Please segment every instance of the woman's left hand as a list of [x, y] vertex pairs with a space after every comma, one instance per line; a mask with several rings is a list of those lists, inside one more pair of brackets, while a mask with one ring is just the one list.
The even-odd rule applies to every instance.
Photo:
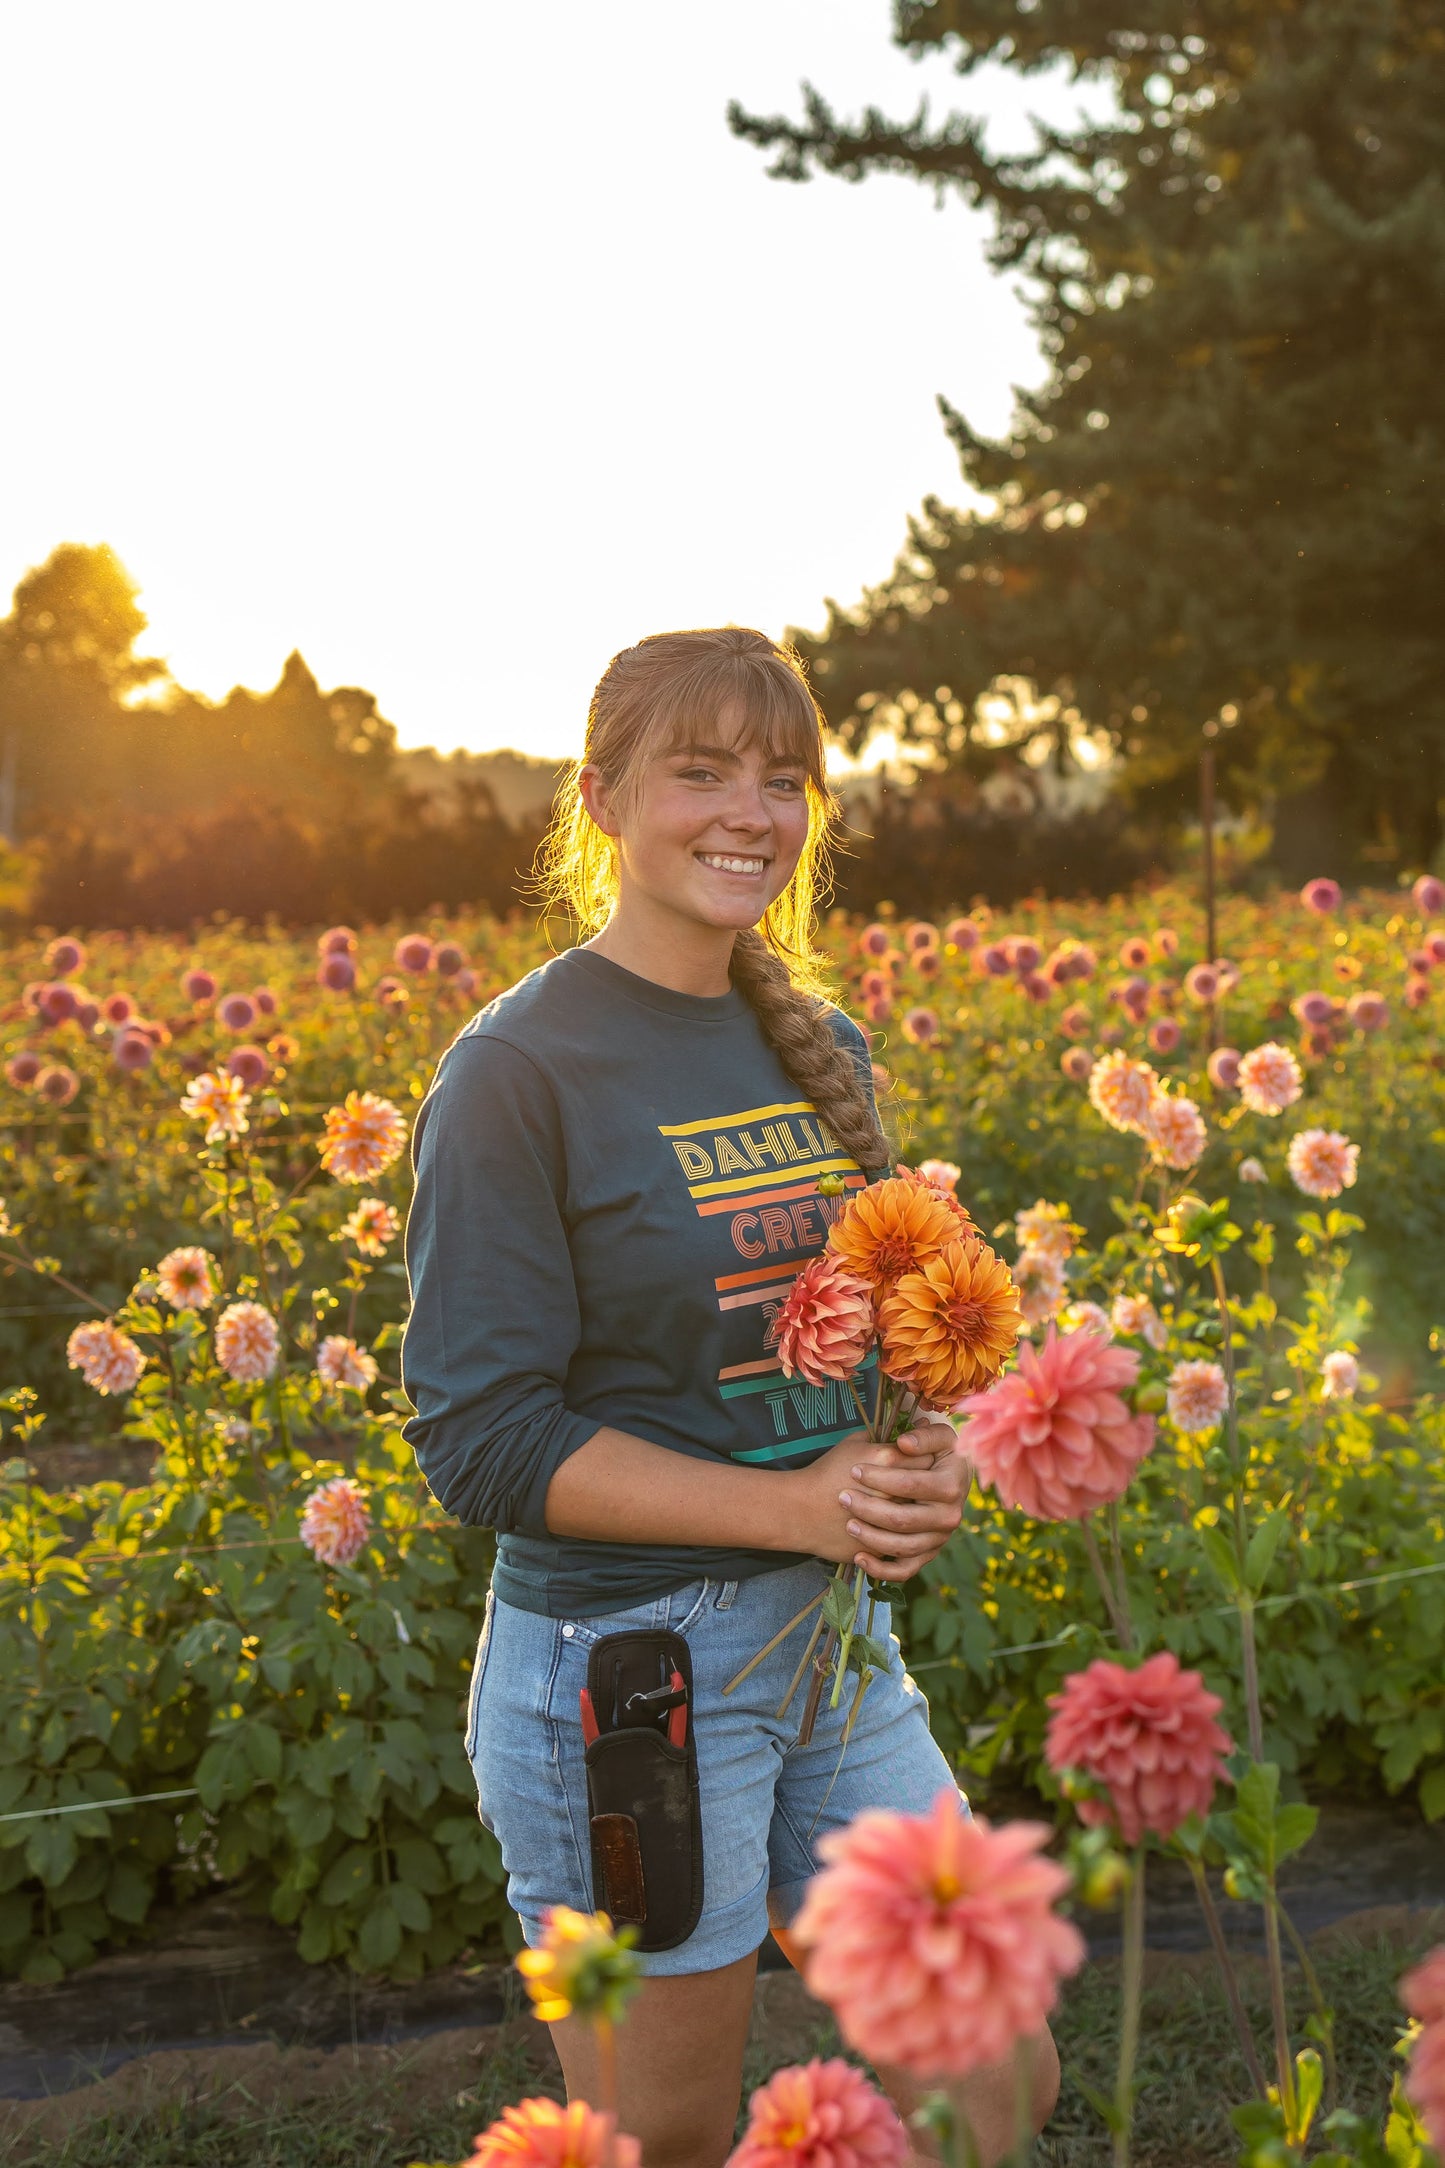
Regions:
[[960, 1453], [954, 1427], [944, 1419], [923, 1416], [891, 1446], [879, 1445], [863, 1450], [853, 1468], [854, 1482], [838, 1496], [851, 1513], [848, 1526], [860, 1545], [854, 1561], [880, 1580], [904, 1581], [939, 1554], [959, 1525], [972, 1480], [972, 1464]]

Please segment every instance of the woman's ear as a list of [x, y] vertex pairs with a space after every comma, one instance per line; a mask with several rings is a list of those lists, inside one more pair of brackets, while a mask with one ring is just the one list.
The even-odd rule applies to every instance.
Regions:
[[604, 834], [614, 838], [620, 834], [620, 825], [613, 809], [613, 793], [597, 765], [589, 763], [582, 767], [578, 775], [578, 789], [587, 813], [594, 823]]

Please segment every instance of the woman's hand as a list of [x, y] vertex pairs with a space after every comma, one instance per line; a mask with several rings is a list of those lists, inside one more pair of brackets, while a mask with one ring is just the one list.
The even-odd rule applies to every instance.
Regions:
[[972, 1475], [971, 1464], [960, 1455], [951, 1423], [922, 1417], [893, 1446], [877, 1445], [860, 1432], [843, 1441], [795, 1477], [803, 1492], [803, 1514], [810, 1530], [799, 1544], [840, 1563], [857, 1564], [879, 1579], [905, 1581], [936, 1556], [959, 1526]]

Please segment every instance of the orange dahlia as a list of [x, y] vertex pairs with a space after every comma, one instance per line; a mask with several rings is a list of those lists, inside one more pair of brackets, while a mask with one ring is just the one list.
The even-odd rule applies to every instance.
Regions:
[[954, 1239], [959, 1239], [964, 1235], [977, 1236], [977, 1229], [969, 1213], [956, 1195], [956, 1185], [962, 1170], [953, 1163], [927, 1159], [916, 1170], [900, 1162], [894, 1178], [924, 1189], [942, 1198], [957, 1222]]
[[954, 1243], [903, 1276], [882, 1301], [879, 1312], [883, 1367], [887, 1375], [912, 1388], [928, 1406], [951, 1408], [966, 1395], [989, 1386], [1016, 1345], [1021, 1323], [1020, 1299], [1007, 1266], [985, 1243]]
[[828, 1245], [848, 1271], [879, 1291], [892, 1286], [903, 1274], [915, 1271], [959, 1241], [958, 1209], [930, 1186], [905, 1177], [892, 1177], [856, 1192], [840, 1213], [829, 1232]]
[[400, 1155], [407, 1142], [406, 1125], [398, 1109], [391, 1102], [372, 1092], [348, 1091], [343, 1105], [330, 1107], [325, 1114], [325, 1136], [318, 1148], [323, 1166], [339, 1181], [350, 1183], [370, 1180], [391, 1165]]
[[548, 2098], [532, 2098], [506, 2108], [500, 2118], [478, 2136], [463, 2168], [605, 2168], [609, 2158], [617, 2168], [640, 2168], [640, 2144], [635, 2138], [614, 2130], [614, 2117], [597, 2112], [582, 2100], [563, 2105]]

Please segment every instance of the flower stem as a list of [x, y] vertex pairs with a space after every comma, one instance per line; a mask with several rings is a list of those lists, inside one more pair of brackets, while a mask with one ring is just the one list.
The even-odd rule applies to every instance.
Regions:
[[617, 2107], [615, 2036], [613, 2024], [608, 2017], [599, 2015], [593, 2021], [598, 2061], [598, 2104], [603, 2114], [609, 2119], [603, 2151], [603, 2168], [614, 2168]]
[[1266, 2096], [1267, 2084], [1247, 2014], [1244, 2008], [1236, 1974], [1224, 1937], [1218, 1914], [1202, 1863], [1192, 1855], [1185, 1855], [1207, 1929], [1239, 2046], [1257, 2096], [1260, 2100]]
[[1100, 1591], [1114, 1633], [1122, 1651], [1131, 1651], [1133, 1644], [1132, 1625], [1126, 1610], [1121, 1613], [1117, 1594], [1106, 1570], [1091, 1518], [1085, 1517], [1079, 1525], [1089, 1563]]
[[722, 1689], [724, 1695], [731, 1694], [771, 1652], [815, 1610], [820, 1608], [826, 1597], [826, 1589], [807, 1604], [774, 1635]]
[[1274, 2031], [1276, 2068], [1280, 2103], [1285, 2119], [1287, 2138], [1293, 2142], [1297, 2137], [1298, 2112], [1286, 2006], [1277, 1898], [1271, 1869], [1264, 1911], [1264, 1921], [1272, 2019]]
[[847, 1671], [849, 1657], [864, 1589], [865, 1571], [861, 1566], [856, 1569], [854, 1580], [852, 1608], [847, 1626], [841, 1632], [832, 1694], [830, 1698], [830, 1708], [837, 1708], [840, 1701], [843, 1681]]
[[1263, 1761], [1262, 1711], [1259, 1685], [1253, 1597], [1246, 1592], [1241, 1592], [1236, 1601], [1241, 1627], [1242, 1667], [1251, 1758], [1256, 1762]]
[[794, 1673], [786, 1693], [775, 1714], [775, 1721], [782, 1721], [798, 1690], [824, 1627], [824, 1620], [820, 1609], [802, 1656]]
[[1326, 2003], [1319, 1977], [1306, 1944], [1293, 1923], [1285, 1906], [1276, 1898], [1276, 1908], [1301, 1968], [1318, 2025], [1318, 2036], [1325, 2068], [1325, 2104], [1327, 2111], [1333, 2111], [1338, 2099], [1338, 2072], [1334, 2046], [1333, 2014]]
[[1114, 2101], [1113, 2168], [1130, 2168], [1135, 2060], [1139, 2041], [1145, 1918], [1145, 1847], [1142, 1843], [1135, 1849], [1132, 1874], [1124, 1900], [1121, 2035]]

